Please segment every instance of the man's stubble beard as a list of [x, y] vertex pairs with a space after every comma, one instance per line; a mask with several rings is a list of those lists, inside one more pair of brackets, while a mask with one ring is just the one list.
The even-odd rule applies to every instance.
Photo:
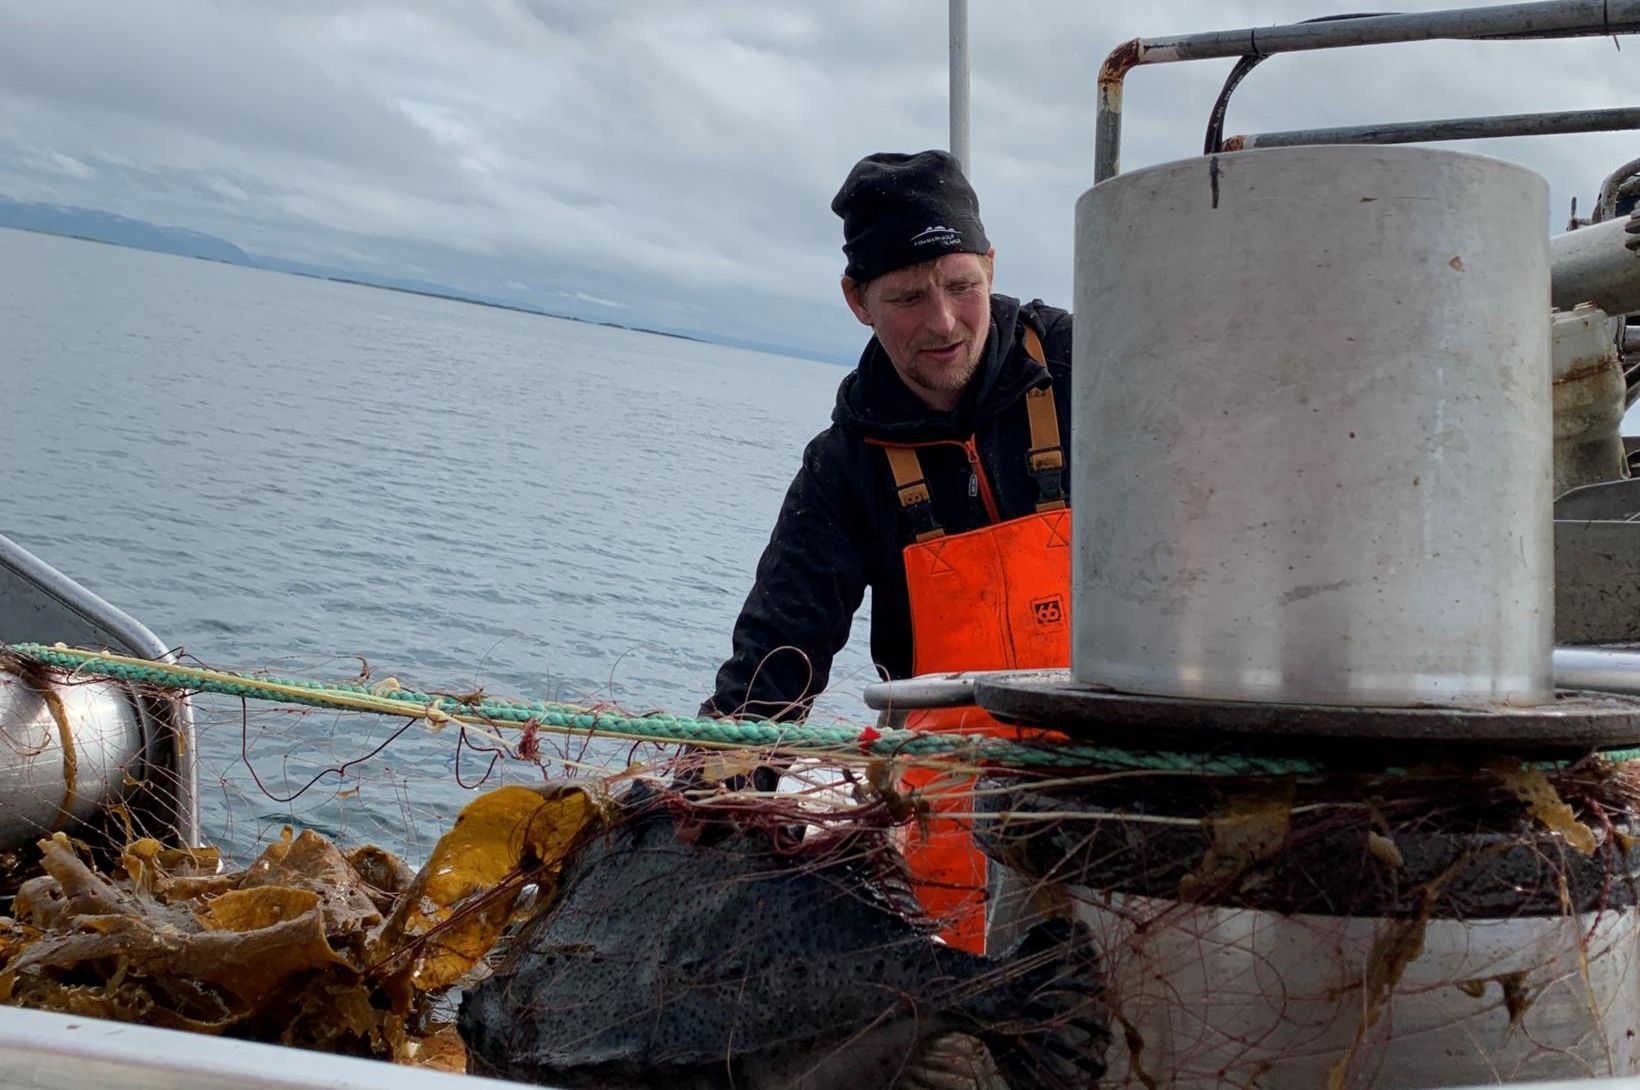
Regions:
[[958, 392], [963, 391], [977, 372], [984, 348], [982, 343], [972, 344], [963, 367], [958, 371], [943, 375], [936, 372], [932, 374], [920, 366], [914, 351], [911, 363], [905, 369], [906, 377], [914, 384], [926, 390], [941, 392]]

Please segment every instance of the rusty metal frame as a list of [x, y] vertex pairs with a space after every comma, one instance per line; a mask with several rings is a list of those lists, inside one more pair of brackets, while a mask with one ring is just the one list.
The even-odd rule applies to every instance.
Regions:
[[1640, 0], [1553, 0], [1542, 2], [1398, 15], [1382, 15], [1128, 41], [1111, 52], [1099, 69], [1095, 140], [1095, 183], [1119, 174], [1124, 80], [1128, 72], [1141, 65], [1219, 58], [1260, 57], [1280, 53], [1429, 40], [1498, 40], [1585, 37], [1640, 33]]

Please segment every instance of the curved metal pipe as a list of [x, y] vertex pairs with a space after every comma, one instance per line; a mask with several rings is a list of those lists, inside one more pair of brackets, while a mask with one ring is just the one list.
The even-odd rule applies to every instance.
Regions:
[[1577, 37], [1640, 33], [1640, 0], [1542, 0], [1530, 3], [1389, 15], [1154, 38], [1129, 40], [1112, 51], [1099, 69], [1095, 127], [1095, 184], [1119, 173], [1123, 85], [1127, 72], [1139, 65], [1414, 41]]
[[1621, 315], [1640, 310], [1640, 255], [1625, 246], [1631, 237], [1626, 232], [1627, 216], [1560, 234], [1550, 238], [1551, 280], [1551, 304], [1563, 310], [1570, 310], [1582, 303], [1592, 303], [1611, 315]]

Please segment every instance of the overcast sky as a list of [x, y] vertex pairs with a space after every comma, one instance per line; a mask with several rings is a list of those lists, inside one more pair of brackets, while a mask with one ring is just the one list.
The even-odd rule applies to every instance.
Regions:
[[[469, 0], [345, 3], [328, 0], [0, 0], [0, 196], [81, 205], [218, 234], [254, 252], [426, 279], [628, 324], [661, 324], [847, 356], [863, 342], [838, 293], [840, 225], [827, 206], [850, 164], [867, 152], [946, 145], [946, 0]], [[973, 178], [998, 259], [998, 291], [1070, 305], [1072, 202], [1091, 182], [1094, 71], [1108, 50], [1129, 37], [1276, 23], [1352, 9], [1320, 2], [972, 0]], [[1226, 132], [1640, 103], [1640, 39], [1535, 43], [1426, 43], [1272, 59], [1245, 81], [1230, 110]], [[1141, 68], [1127, 80], [1125, 169], [1199, 152], [1207, 110], [1231, 61]], [[1586, 208], [1602, 176], [1640, 151], [1640, 134], [1606, 134], [1454, 146], [1520, 160], [1550, 178], [1556, 231], [1574, 194]]]

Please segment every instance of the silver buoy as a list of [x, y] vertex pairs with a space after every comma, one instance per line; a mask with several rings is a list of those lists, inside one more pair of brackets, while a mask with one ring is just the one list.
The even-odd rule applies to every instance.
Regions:
[[144, 748], [143, 726], [129, 692], [116, 682], [82, 679], [70, 683], [40, 682], [0, 669], [0, 849], [18, 847], [78, 821], [93, 820], [105, 807], [127, 796], [127, 772], [139, 767]]

